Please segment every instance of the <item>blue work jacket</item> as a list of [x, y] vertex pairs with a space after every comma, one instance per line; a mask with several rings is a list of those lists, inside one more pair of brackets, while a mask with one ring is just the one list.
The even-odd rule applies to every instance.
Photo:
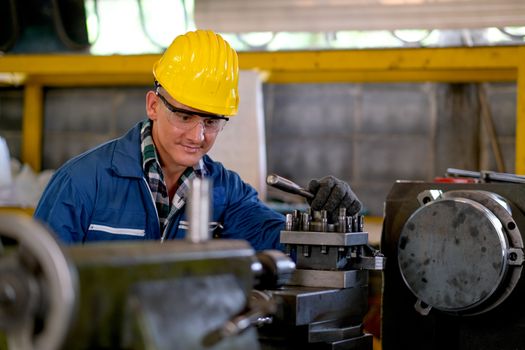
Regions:
[[[120, 138], [110, 141], [72, 159], [56, 171], [45, 190], [34, 213], [34, 217], [46, 223], [64, 243], [82, 243], [96, 241], [119, 240], [161, 240], [161, 234], [158, 216], [153, 198], [143, 172], [140, 145], [140, 122], [128, 132]], [[255, 250], [272, 249], [283, 249], [279, 242], [279, 235], [284, 226], [284, 216], [268, 207], [258, 199], [255, 189], [241, 180], [238, 174], [223, 167], [223, 165], [206, 156], [202, 159], [208, 172], [207, 177], [212, 180], [213, 186], [211, 221], [219, 222], [223, 227], [217, 234], [220, 238], [243, 239], [248, 240]], [[170, 220], [164, 239], [175, 239], [184, 238], [186, 231], [181, 221], [185, 220], [185, 210], [181, 210]]]

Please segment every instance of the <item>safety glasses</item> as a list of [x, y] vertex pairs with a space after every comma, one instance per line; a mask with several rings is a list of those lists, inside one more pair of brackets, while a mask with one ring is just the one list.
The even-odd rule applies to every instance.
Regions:
[[202, 112], [192, 111], [175, 107], [166, 100], [166, 98], [159, 93], [158, 89], [155, 90], [156, 94], [170, 113], [167, 114], [169, 123], [179, 129], [186, 131], [193, 129], [198, 124], [202, 125], [205, 134], [211, 134], [220, 132], [228, 120], [229, 119], [221, 115], [215, 115]]

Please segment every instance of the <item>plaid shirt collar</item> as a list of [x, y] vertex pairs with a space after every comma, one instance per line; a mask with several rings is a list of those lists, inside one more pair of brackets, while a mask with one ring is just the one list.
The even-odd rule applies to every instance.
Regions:
[[141, 141], [142, 163], [144, 173], [154, 199], [159, 218], [161, 232], [163, 232], [163, 238], [165, 235], [165, 231], [171, 218], [184, 207], [186, 195], [187, 195], [191, 181], [196, 176], [201, 177], [207, 175], [208, 172], [202, 159], [193, 167], [188, 167], [184, 172], [178, 181], [179, 186], [170, 204], [168, 196], [167, 187], [163, 177], [162, 167], [160, 165], [152, 136], [152, 122], [148, 119], [143, 122], [141, 129]]

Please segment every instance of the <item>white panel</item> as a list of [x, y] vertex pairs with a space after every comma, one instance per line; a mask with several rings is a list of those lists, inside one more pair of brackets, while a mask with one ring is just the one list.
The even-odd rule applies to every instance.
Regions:
[[220, 32], [230, 32], [283, 31], [326, 32], [342, 30], [384, 30], [407, 29], [462, 29], [511, 26], [525, 26], [525, 0], [332, 0], [266, 0], [262, 1], [248, 0], [195, 0], [195, 21], [198, 28], [211, 29]]
[[238, 172], [242, 179], [254, 187], [259, 193], [259, 198], [264, 200], [266, 193], [266, 149], [264, 123], [264, 114], [262, 102], [262, 83], [258, 74], [254, 71], [241, 71], [239, 79], [239, 91], [240, 101], [238, 114], [230, 119], [225, 127], [218, 137], [215, 144], [209, 154], [214, 160], [219, 161], [227, 168]]

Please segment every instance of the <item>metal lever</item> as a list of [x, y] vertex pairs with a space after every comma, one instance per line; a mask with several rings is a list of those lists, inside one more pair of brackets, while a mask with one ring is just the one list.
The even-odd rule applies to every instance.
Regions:
[[227, 321], [221, 326], [205, 335], [202, 340], [202, 345], [206, 348], [212, 347], [214, 346], [225, 338], [237, 336], [253, 326], [259, 327], [265, 324], [272, 323], [273, 319], [272, 315], [276, 313], [277, 309], [277, 302], [268, 295], [262, 291], [252, 290], [249, 303], [249, 309]]
[[277, 188], [286, 192], [296, 194], [306, 198], [310, 199], [314, 198], [314, 194], [305, 189], [301, 187], [297, 184], [287, 179], [282, 177], [275, 174], [268, 175], [266, 180], [267, 184], [273, 187]]
[[484, 171], [478, 172], [452, 168], [448, 168], [445, 175], [449, 176], [464, 177], [478, 179], [483, 182], [497, 182], [520, 183], [525, 183], [525, 176], [507, 173], [501, 173], [490, 171]]

